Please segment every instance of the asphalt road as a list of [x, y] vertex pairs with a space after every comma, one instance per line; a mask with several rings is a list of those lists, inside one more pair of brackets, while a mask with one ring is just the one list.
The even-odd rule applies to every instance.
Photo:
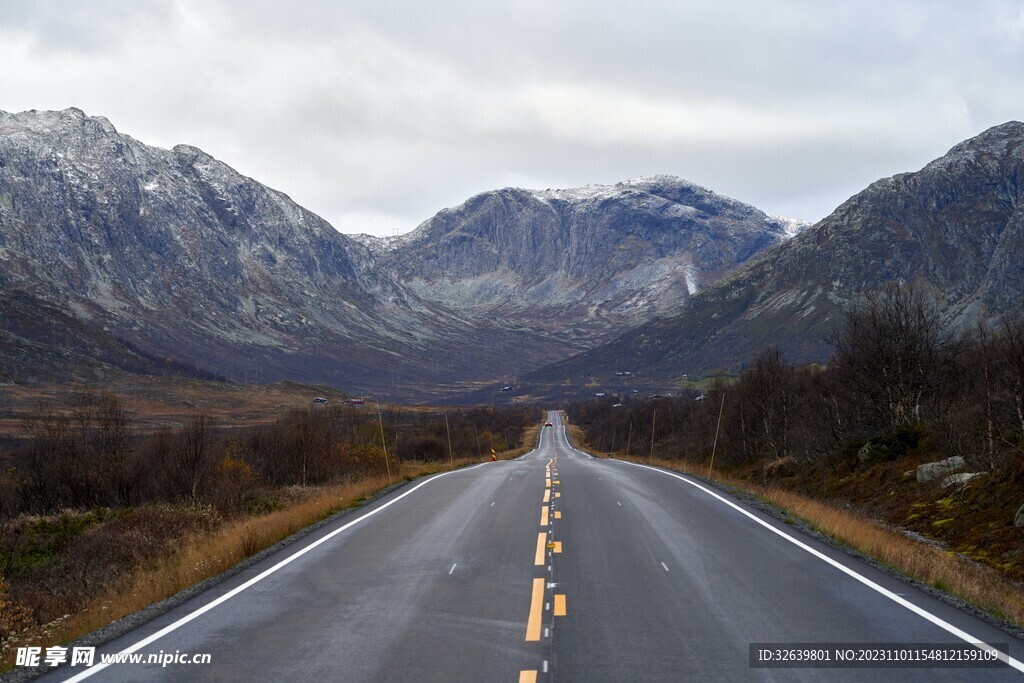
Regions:
[[[687, 477], [623, 462], [593, 459], [569, 446], [556, 413], [549, 414], [554, 426], [543, 429], [539, 448], [517, 461], [488, 463], [412, 483], [319, 531], [98, 650], [95, 666], [62, 667], [42, 680], [149, 681], [537, 681], [922, 680], [1024, 680], [1018, 669], [896, 668], [751, 668], [749, 656], [751, 643], [876, 644], [910, 643], [966, 645], [967, 641], [1008, 644], [1014, 665], [1024, 656], [1023, 642]], [[209, 664], [98, 664], [103, 654], [209, 654]]]

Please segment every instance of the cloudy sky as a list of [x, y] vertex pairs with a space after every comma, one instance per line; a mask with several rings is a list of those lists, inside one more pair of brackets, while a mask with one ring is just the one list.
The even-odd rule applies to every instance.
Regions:
[[859, 1], [591, 2], [536, 0], [496, 3], [473, 0], [306, 0], [52, 1], [0, 0], [0, 110], [81, 108], [145, 143], [166, 147], [182, 142], [197, 145], [244, 173], [287, 193], [346, 232], [399, 233], [480, 191], [512, 185], [537, 188], [570, 187], [660, 173], [678, 175], [771, 212], [815, 221], [876, 178], [919, 168], [958, 142], [1000, 122], [1024, 119], [1024, 2]]

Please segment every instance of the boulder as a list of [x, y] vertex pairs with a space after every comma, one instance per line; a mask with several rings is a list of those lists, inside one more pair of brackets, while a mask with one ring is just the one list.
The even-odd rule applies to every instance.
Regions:
[[954, 456], [943, 460], [935, 462], [921, 464], [917, 469], [916, 478], [919, 483], [927, 483], [945, 477], [966, 466], [964, 458], [960, 456]]
[[973, 473], [959, 473], [950, 475], [944, 478], [941, 484], [941, 488], [945, 489], [951, 486], [958, 485], [963, 485], [976, 478], [986, 475], [988, 472], [975, 472]]
[[1019, 527], [1024, 526], [1024, 504], [1018, 510], [1015, 516], [1014, 524]]

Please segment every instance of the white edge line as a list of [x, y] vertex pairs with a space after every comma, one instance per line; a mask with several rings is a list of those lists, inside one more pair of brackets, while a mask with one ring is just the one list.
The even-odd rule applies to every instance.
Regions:
[[[369, 511], [305, 547], [216, 599], [120, 652], [113, 656], [130, 654], [156, 641], [216, 607], [254, 585], [300, 557], [346, 530], [382, 511], [424, 486], [445, 476], [478, 468], [490, 463], [482, 463], [475, 466], [438, 474], [418, 484], [409, 490], [384, 504]], [[73, 683], [90, 677], [111, 665], [110, 663], [101, 663], [67, 679], [65, 683]]]
[[[766, 522], [743, 508], [711, 490], [683, 476], [658, 468], [626, 461], [614, 460], [618, 462], [646, 469], [678, 479], [708, 494], [736, 510], [770, 531], [825, 562], [898, 604], [951, 634], [980, 649], [984, 646], [991, 646], [935, 615], [903, 598], [873, 581]], [[1000, 659], [1004, 659], [1010, 666], [1024, 673], [1024, 664], [1008, 654], [1000, 653]]]

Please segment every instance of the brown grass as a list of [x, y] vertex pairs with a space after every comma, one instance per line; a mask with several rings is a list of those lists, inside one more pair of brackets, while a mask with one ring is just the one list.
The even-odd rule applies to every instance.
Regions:
[[[959, 597], [992, 614], [1020, 626], [1024, 626], [1024, 592], [1019, 584], [993, 570], [954, 553], [914, 540], [861, 514], [773, 486], [765, 486], [734, 478], [716, 470], [714, 480], [747, 492], [781, 509], [785, 514], [800, 519], [812, 528], [881, 562], [910, 577]], [[696, 466], [680, 461], [631, 457], [632, 461], [700, 476], [708, 475], [706, 466]]]
[[534, 449], [538, 442], [538, 434], [542, 425], [536, 425], [526, 428], [523, 433], [522, 443], [521, 447], [497, 454], [498, 459], [514, 459], [522, 456]]

